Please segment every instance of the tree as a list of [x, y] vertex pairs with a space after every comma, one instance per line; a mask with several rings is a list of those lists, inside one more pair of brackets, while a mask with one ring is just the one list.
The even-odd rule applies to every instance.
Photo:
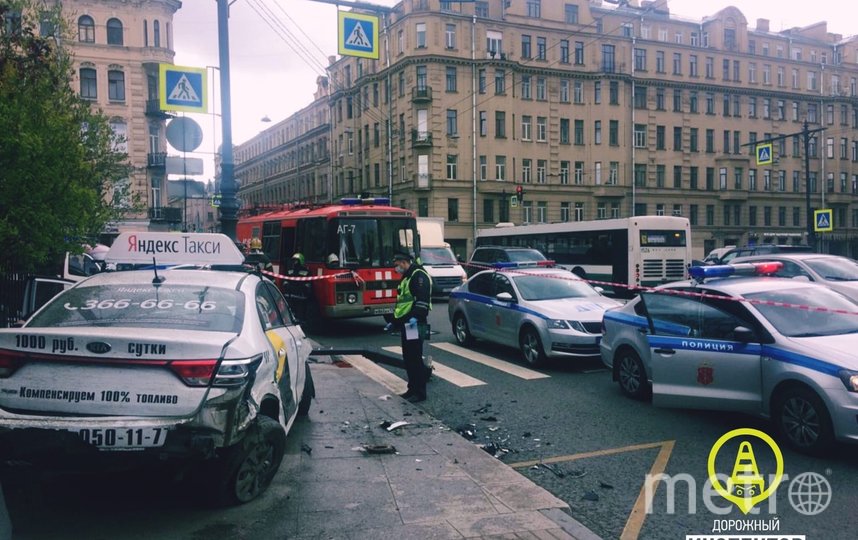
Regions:
[[[0, 0], [0, 267], [31, 271], [58, 259], [67, 251], [80, 251], [82, 244], [99, 233], [107, 222], [118, 217], [109, 198], [117, 181], [128, 176], [127, 155], [115, 150], [118, 140], [104, 115], [78, 96], [72, 87], [73, 73], [71, 58], [54, 36], [62, 36], [66, 27], [57, 8], [50, 12], [39, 12], [36, 0]], [[42, 30], [53, 29], [51, 37], [37, 34], [34, 14], [38, 15]]]

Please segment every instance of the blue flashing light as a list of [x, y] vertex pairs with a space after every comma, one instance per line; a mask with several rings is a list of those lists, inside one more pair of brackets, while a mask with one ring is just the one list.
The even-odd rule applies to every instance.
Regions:
[[385, 197], [366, 198], [362, 199], [360, 198], [352, 197], [350, 198], [342, 198], [340, 202], [343, 205], [351, 206], [364, 205], [390, 205], [390, 199]]
[[730, 265], [696, 266], [690, 268], [689, 272], [692, 278], [699, 281], [709, 278], [719, 278], [737, 275], [754, 276], [752, 275], [761, 276], [775, 273], [784, 267], [782, 262], [761, 262], [759, 263], [742, 263]]
[[520, 263], [512, 262], [497, 262], [492, 265], [495, 269], [513, 268], [521, 266]]

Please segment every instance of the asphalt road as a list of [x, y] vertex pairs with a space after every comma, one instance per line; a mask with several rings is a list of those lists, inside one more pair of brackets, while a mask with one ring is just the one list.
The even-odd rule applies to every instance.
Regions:
[[[724, 434], [737, 428], [753, 428], [773, 433], [765, 420], [731, 413], [662, 409], [624, 397], [599, 361], [557, 361], [530, 374], [511, 374], [501, 369], [527, 368], [516, 350], [479, 342], [469, 350], [455, 349], [445, 302], [437, 302], [429, 318], [434, 334], [424, 349], [436, 363], [470, 376], [478, 382], [455, 375], [446, 377], [471, 386], [458, 386], [436, 375], [429, 385], [429, 399], [423, 405], [429, 413], [473, 440], [569, 504], [573, 516], [603, 538], [684, 538], [686, 534], [711, 534], [715, 520], [768, 520], [778, 517], [780, 525], [777, 534], [837, 539], [854, 539], [858, 518], [854, 511], [858, 498], [858, 463], [854, 446], [840, 446], [827, 458], [811, 458], [782, 447], [785, 479], [769, 499], [760, 503], [760, 515], [745, 515], [735, 506], [714, 494], [708, 507], [704, 498], [708, 456], [714, 443]], [[398, 347], [399, 336], [385, 334], [381, 318], [341, 322], [313, 336], [321, 345], [355, 347]], [[790, 503], [790, 480], [807, 471], [822, 474], [831, 486], [831, 504], [820, 514], [809, 516], [797, 512]], [[662, 472], [674, 477], [684, 475], [670, 498], [665, 483], [657, 485], [650, 512], [646, 512], [644, 484], [647, 475]], [[728, 476], [732, 473], [739, 448], [736, 440], [717, 453], [716, 471]], [[774, 453], [767, 448], [753, 448], [759, 473], [765, 476], [775, 471]], [[405, 379], [404, 370], [385, 366], [392, 373]], [[484, 365], [487, 358], [501, 361], [494, 365]], [[675, 503], [671, 512], [668, 498]]]

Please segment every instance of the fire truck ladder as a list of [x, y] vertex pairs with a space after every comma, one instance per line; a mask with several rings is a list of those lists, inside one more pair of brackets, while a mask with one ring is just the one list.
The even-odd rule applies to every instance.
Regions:
[[727, 488], [728, 492], [737, 496], [744, 497], [750, 497], [761, 494], [764, 484], [764, 480], [759, 473], [752, 447], [749, 441], [743, 441], [740, 445], [735, 462], [732, 475], [728, 481]]

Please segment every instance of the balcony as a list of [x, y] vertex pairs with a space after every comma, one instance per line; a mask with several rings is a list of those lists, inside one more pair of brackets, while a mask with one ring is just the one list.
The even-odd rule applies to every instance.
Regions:
[[432, 99], [432, 88], [427, 86], [417, 86], [412, 88], [412, 102], [416, 104], [421, 103], [431, 103]]
[[147, 168], [165, 168], [166, 164], [166, 159], [167, 155], [166, 152], [160, 152], [156, 153], [147, 153]]
[[603, 198], [621, 198], [625, 196], [628, 188], [617, 184], [603, 184], [601, 185], [594, 186], [592, 193], [594, 197]]
[[159, 222], [178, 223], [182, 222], [182, 208], [164, 207], [152, 207], [148, 209], [148, 218], [152, 221]]
[[412, 148], [430, 148], [433, 146], [432, 137], [432, 133], [427, 131], [420, 131], [413, 128], [411, 136], [412, 144]]
[[146, 105], [145, 112], [146, 116], [158, 118], [168, 118], [171, 116], [165, 111], [161, 110], [160, 105], [160, 101], [157, 97], [153, 99], [146, 99]]
[[731, 201], [744, 202], [748, 201], [749, 197], [749, 192], [746, 190], [739, 190], [735, 189], [733, 190], [723, 190], [719, 192], [719, 200], [724, 201], [730, 202]]

